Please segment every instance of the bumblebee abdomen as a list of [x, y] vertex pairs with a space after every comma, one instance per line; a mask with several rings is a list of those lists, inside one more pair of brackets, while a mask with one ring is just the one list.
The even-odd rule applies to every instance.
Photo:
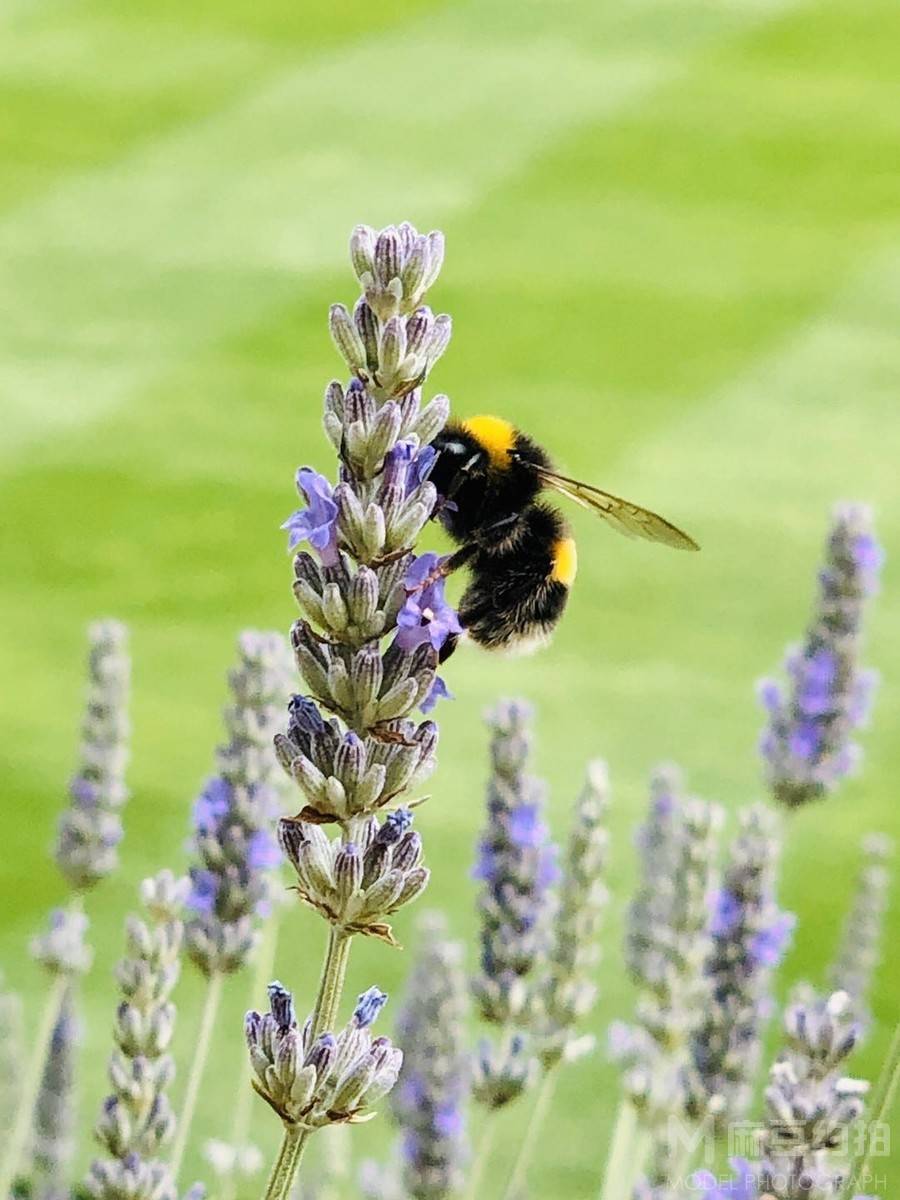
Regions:
[[568, 535], [558, 539], [553, 545], [551, 554], [553, 563], [552, 567], [551, 578], [567, 587], [571, 587], [577, 575], [577, 548], [574, 539]]
[[548, 640], [564, 611], [575, 572], [575, 546], [558, 512], [544, 505], [535, 505], [523, 512], [515, 541], [501, 552], [495, 547], [478, 555], [472, 564], [472, 579], [461, 600], [459, 612], [460, 620], [472, 640], [486, 648], [523, 651], [541, 645]]

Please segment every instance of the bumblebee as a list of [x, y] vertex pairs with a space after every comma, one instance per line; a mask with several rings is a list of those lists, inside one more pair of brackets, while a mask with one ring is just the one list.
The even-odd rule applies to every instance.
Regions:
[[[560, 511], [538, 499], [544, 489], [554, 491], [595, 512], [623, 535], [655, 541], [678, 549], [699, 550], [698, 543], [664, 518], [637, 505], [556, 472], [547, 453], [528, 436], [500, 417], [484, 415], [449, 424], [431, 444], [438, 454], [430, 477], [440, 496], [437, 518], [460, 548], [445, 561], [441, 574], [466, 566], [471, 576], [460, 603], [458, 619], [472, 640], [485, 648], [527, 651], [546, 643], [563, 613], [577, 570], [577, 548]], [[456, 645], [455, 637], [443, 647], [442, 658], [448, 657]]]

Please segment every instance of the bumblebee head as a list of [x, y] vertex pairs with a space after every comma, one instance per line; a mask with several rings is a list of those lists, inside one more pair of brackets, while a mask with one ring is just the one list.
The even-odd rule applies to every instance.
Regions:
[[534, 500], [542, 488], [538, 468], [550, 464], [544, 451], [508, 422], [498, 417], [482, 415], [459, 422], [451, 422], [434, 440], [433, 445], [439, 454], [430, 478], [441, 496], [454, 502], [460, 512], [459, 524], [470, 529], [520, 511]]

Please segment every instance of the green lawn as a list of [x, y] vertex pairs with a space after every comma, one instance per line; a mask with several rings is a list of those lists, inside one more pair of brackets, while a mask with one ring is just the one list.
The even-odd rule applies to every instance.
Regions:
[[[327, 304], [355, 297], [345, 246], [352, 224], [406, 219], [447, 232], [448, 260], [431, 302], [455, 317], [455, 339], [432, 379], [462, 413], [497, 410], [544, 439], [567, 470], [661, 509], [696, 535], [705, 548], [695, 559], [621, 541], [576, 512], [582, 574], [553, 648], [520, 662], [460, 652], [448, 669], [456, 703], [444, 707], [441, 762], [421, 824], [435, 871], [429, 902], [446, 908], [460, 937], [475, 931], [469, 864], [480, 817], [486, 759], [479, 713], [498, 694], [524, 693], [540, 704], [539, 770], [551, 781], [553, 828], [561, 835], [586, 757], [608, 757], [615, 786], [613, 892], [596, 1032], [632, 1004], [619, 953], [620, 918], [635, 873], [630, 831], [641, 816], [648, 770], [663, 757], [681, 761], [698, 791], [733, 808], [760, 795], [754, 682], [805, 624], [829, 503], [844, 496], [873, 502], [887, 548], [900, 558], [900, 175], [897, 171], [900, 8], [891, 0], [647, 0], [445, 4], [199, 1], [15, 0], [1, 22], [4, 68], [0, 75], [0, 501], [4, 578], [0, 608], [5, 819], [0, 956], [13, 980], [36, 1003], [44, 987], [25, 946], [63, 890], [46, 855], [76, 749], [85, 623], [108, 613], [131, 623], [135, 661], [134, 752], [123, 871], [90, 901], [97, 961], [85, 987], [83, 1122], [87, 1131], [101, 1094], [123, 913], [144, 873], [184, 862], [189, 804], [210, 764], [235, 635], [242, 626], [286, 629], [295, 614], [280, 522], [294, 506], [292, 472], [301, 461], [332, 470], [319, 422], [321, 390], [340, 366], [327, 335]], [[897, 832], [900, 586], [891, 559], [870, 628], [869, 658], [884, 674], [864, 775], [791, 824], [782, 895], [801, 920], [782, 983], [819, 971], [833, 951], [865, 830]], [[593, 1195], [618, 1089], [601, 1055], [568, 1072], [534, 1174], [534, 1196], [586, 1200]], [[249, 980], [231, 987], [195, 1141], [222, 1132], [230, 1114]], [[287, 921], [276, 968], [281, 978], [307, 994], [318, 970], [323, 929], [300, 911]], [[896, 959], [880, 972], [874, 1033], [856, 1066], [875, 1072], [899, 1005]], [[350, 987], [400, 985], [408, 960], [376, 944], [355, 950]], [[191, 1045], [200, 993], [188, 974], [181, 990], [181, 1046]], [[387, 1146], [386, 1123], [353, 1132], [367, 1154]], [[505, 1121], [498, 1184], [520, 1115]], [[260, 1104], [258, 1138], [270, 1145], [276, 1133]], [[894, 905], [888, 938], [900, 939], [900, 902]]]

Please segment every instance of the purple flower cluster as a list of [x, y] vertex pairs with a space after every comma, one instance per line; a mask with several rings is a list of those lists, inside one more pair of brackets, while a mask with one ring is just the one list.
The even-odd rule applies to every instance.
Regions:
[[487, 825], [479, 845], [479, 853], [473, 874], [484, 886], [479, 901], [481, 920], [481, 970], [473, 985], [484, 1018], [502, 1024], [521, 1016], [529, 997], [525, 979], [547, 948], [552, 897], [550, 890], [560, 877], [556, 847], [549, 841], [549, 832], [542, 816], [544, 786], [525, 771], [531, 743], [530, 725], [532, 714], [530, 707], [518, 700], [500, 703], [487, 717], [492, 733], [492, 771], [487, 800]]
[[367, 1110], [394, 1088], [404, 1056], [387, 1037], [372, 1037], [371, 1028], [387, 1001], [387, 995], [374, 987], [360, 995], [350, 1021], [339, 1034], [328, 1029], [316, 1034], [312, 1016], [300, 1027], [296, 1019], [292, 994], [276, 981], [269, 985], [269, 1012], [263, 1014], [252, 1010], [245, 1015], [245, 1031], [255, 1088], [286, 1125], [313, 1129], [363, 1119]]
[[271, 874], [281, 858], [272, 826], [279, 804], [281, 776], [271, 744], [287, 698], [290, 662], [286, 645], [278, 635], [245, 633], [239, 639], [239, 664], [228, 676], [233, 701], [224, 714], [229, 740], [218, 751], [219, 774], [208, 780], [193, 807], [193, 844], [199, 862], [191, 867], [186, 934], [188, 954], [204, 973], [232, 972], [243, 966], [256, 938], [256, 918], [269, 911]]
[[875, 674], [860, 667], [861, 634], [866, 602], [876, 591], [884, 554], [873, 532], [871, 513], [864, 506], [847, 504], [836, 507], [826, 550], [826, 562], [819, 575], [819, 594], [815, 616], [802, 646], [790, 650], [785, 661], [788, 685], [767, 678], [759, 686], [760, 699], [768, 714], [768, 724], [760, 743], [769, 784], [776, 799], [792, 808], [825, 795], [856, 768], [860, 751], [851, 734], [866, 721], [877, 679]]
[[774, 897], [779, 849], [776, 815], [762, 805], [755, 805], [741, 813], [741, 830], [730, 851], [722, 886], [712, 894], [709, 930], [712, 942], [705, 967], [711, 991], [702, 1020], [693, 1037], [693, 1062], [703, 1086], [691, 1114], [699, 1118], [711, 1113], [719, 1129], [746, 1114], [759, 1061], [763, 1028], [772, 1006], [769, 991], [772, 973], [788, 946], [796, 921], [794, 915], [780, 910]]

